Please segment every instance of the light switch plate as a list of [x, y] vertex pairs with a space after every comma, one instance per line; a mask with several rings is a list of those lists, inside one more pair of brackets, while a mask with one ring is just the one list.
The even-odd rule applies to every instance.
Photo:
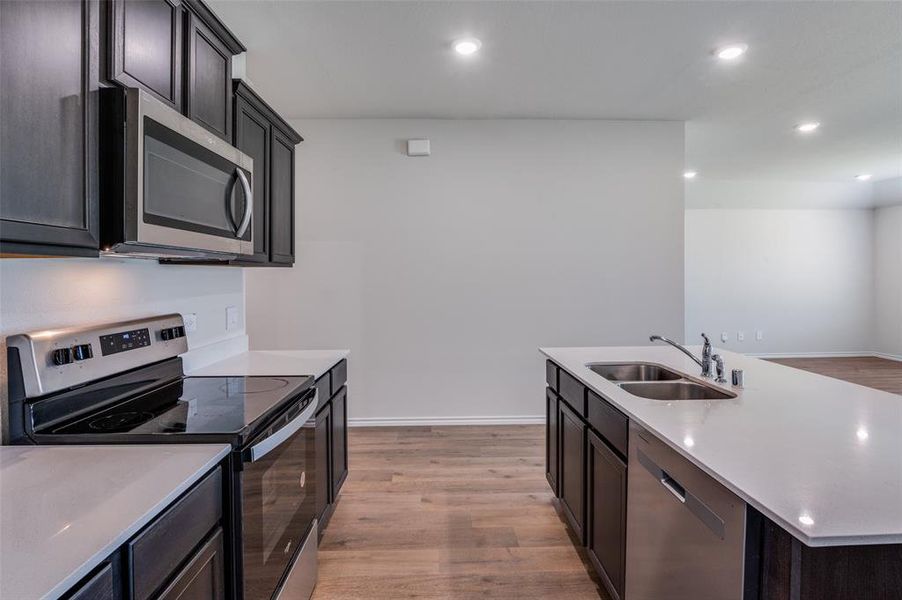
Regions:
[[226, 306], [226, 330], [231, 331], [238, 328], [239, 320], [239, 313], [237, 307], [233, 306]]
[[722, 332], [721, 335], [721, 340], [722, 342], [726, 342], [729, 340], [729, 336], [728, 332]]
[[186, 313], [182, 315], [186, 333], [195, 332], [197, 328], [197, 313]]

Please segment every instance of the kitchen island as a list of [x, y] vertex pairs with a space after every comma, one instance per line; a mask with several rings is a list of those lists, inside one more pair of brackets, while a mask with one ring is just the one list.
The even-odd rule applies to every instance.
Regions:
[[[673, 348], [654, 347], [542, 348], [549, 360], [547, 369], [549, 438], [548, 475], [572, 528], [589, 548], [589, 555], [616, 596], [629, 589], [623, 572], [637, 567], [625, 559], [634, 523], [614, 532], [622, 541], [594, 540], [593, 525], [606, 518], [608, 535], [639, 498], [630, 498], [638, 473], [632, 473], [636, 434], [643, 434], [710, 478], [748, 509], [741, 534], [747, 542], [740, 553], [745, 562], [742, 598], [902, 597], [902, 397], [733, 353], [720, 351], [728, 369], [743, 369], [746, 387], [740, 389], [698, 377], [699, 365]], [[591, 364], [638, 363], [656, 364], [730, 396], [712, 400], [658, 400], [640, 397], [590, 368]], [[620, 477], [622, 491], [593, 519], [595, 497], [614, 486]], [[605, 462], [619, 466], [598, 473], [606, 488], [593, 479], [592, 464]], [[662, 484], [669, 484], [668, 473], [660, 471]]]

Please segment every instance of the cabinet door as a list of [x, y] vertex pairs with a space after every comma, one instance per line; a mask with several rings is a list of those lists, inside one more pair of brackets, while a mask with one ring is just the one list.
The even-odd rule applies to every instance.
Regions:
[[94, 2], [5, 2], [0, 2], [0, 121], [3, 125], [0, 140], [0, 252], [11, 254], [50, 254], [97, 255], [99, 222], [96, 173], [97, 165], [97, 88], [99, 60], [96, 35], [99, 25], [98, 5]]
[[331, 474], [331, 448], [332, 422], [331, 403], [324, 405], [316, 415], [315, 432], [316, 477], [316, 515], [320, 522], [320, 534], [323, 530], [327, 519], [329, 506], [331, 502], [331, 489], [332, 485]]
[[348, 473], [347, 452], [347, 388], [343, 387], [332, 399], [332, 454], [331, 458], [332, 476], [332, 492], [333, 502], [338, 496], [341, 487], [345, 480]]
[[607, 445], [600, 437], [589, 431], [586, 477], [587, 495], [586, 544], [591, 562], [613, 598], [617, 600], [623, 597], [625, 574], [627, 466]]
[[110, 4], [110, 79], [125, 86], [144, 89], [177, 110], [182, 109], [183, 13], [180, 0], [113, 0]]
[[237, 148], [252, 158], [254, 162], [253, 190], [254, 198], [252, 227], [253, 233], [254, 255], [241, 257], [241, 262], [269, 262], [269, 221], [269, 200], [268, 196], [269, 180], [268, 170], [270, 146], [270, 124], [246, 99], [236, 95], [235, 144]]
[[585, 463], [586, 433], [587, 427], [576, 413], [571, 410], [565, 402], [559, 402], [559, 430], [558, 439], [560, 456], [559, 471], [560, 500], [566, 518], [580, 542], [584, 540]]
[[558, 484], [558, 464], [559, 460], [558, 437], [558, 405], [559, 401], [557, 396], [550, 388], [546, 388], [546, 477], [555, 495], [559, 495]]
[[222, 528], [216, 531], [190, 559], [169, 585], [159, 596], [159, 600], [223, 600], [225, 596], [224, 583], [224, 550]]
[[187, 30], [188, 58], [187, 93], [186, 97], [187, 107], [186, 114], [193, 120], [227, 141], [231, 141], [232, 89], [231, 74], [231, 52], [199, 18], [189, 11]]
[[272, 263], [294, 264], [294, 143], [274, 127], [272, 137], [270, 184], [270, 259]]

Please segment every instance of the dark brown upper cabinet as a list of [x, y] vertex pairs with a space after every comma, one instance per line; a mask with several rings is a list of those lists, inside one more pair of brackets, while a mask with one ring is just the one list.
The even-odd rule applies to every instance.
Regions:
[[256, 200], [253, 206], [253, 233], [254, 255], [242, 257], [241, 261], [245, 263], [267, 263], [269, 259], [269, 204], [267, 200], [269, 196], [269, 176], [267, 166], [269, 162], [271, 131], [270, 123], [262, 113], [255, 108], [255, 103], [245, 95], [235, 93], [235, 146], [253, 159], [255, 169], [252, 185], [253, 196]]
[[97, 88], [99, 77], [99, 51], [96, 37], [90, 34], [99, 28], [99, 6], [95, 1], [76, 2], [0, 2], [0, 119], [3, 131], [0, 140], [0, 252], [4, 256], [27, 255], [64, 255], [97, 256], [99, 243], [99, 225], [97, 183]]
[[184, 56], [182, 36], [184, 17], [181, 0], [114, 0], [109, 3], [109, 80], [124, 86], [142, 88], [181, 112], [183, 104], [182, 87]]
[[292, 140], [279, 130], [273, 129], [270, 174], [271, 191], [270, 212], [270, 259], [272, 263], [290, 265], [294, 263], [294, 144]]
[[107, 28], [107, 79], [111, 83], [144, 89], [222, 138], [232, 141], [232, 105], [231, 60], [233, 55], [243, 52], [245, 48], [201, 0], [112, 0], [108, 3]]
[[232, 52], [197, 15], [189, 11], [187, 15], [187, 76], [186, 113], [189, 118], [202, 125], [213, 133], [227, 140], [231, 140], [232, 130], [232, 70], [231, 66]]
[[291, 266], [294, 262], [294, 197], [295, 146], [304, 139], [243, 81], [235, 81], [234, 86], [234, 145], [254, 159], [254, 178], [253, 182], [254, 204], [253, 222], [254, 232], [254, 255], [236, 259], [231, 264], [241, 266]]

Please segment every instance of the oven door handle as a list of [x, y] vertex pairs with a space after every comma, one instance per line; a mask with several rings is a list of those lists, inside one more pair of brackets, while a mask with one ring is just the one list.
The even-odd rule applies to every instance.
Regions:
[[281, 428], [248, 449], [247, 454], [251, 463], [256, 462], [284, 442], [302, 428], [305, 424], [314, 414], [318, 406], [318, 390], [316, 390], [312, 401], [301, 413]]

